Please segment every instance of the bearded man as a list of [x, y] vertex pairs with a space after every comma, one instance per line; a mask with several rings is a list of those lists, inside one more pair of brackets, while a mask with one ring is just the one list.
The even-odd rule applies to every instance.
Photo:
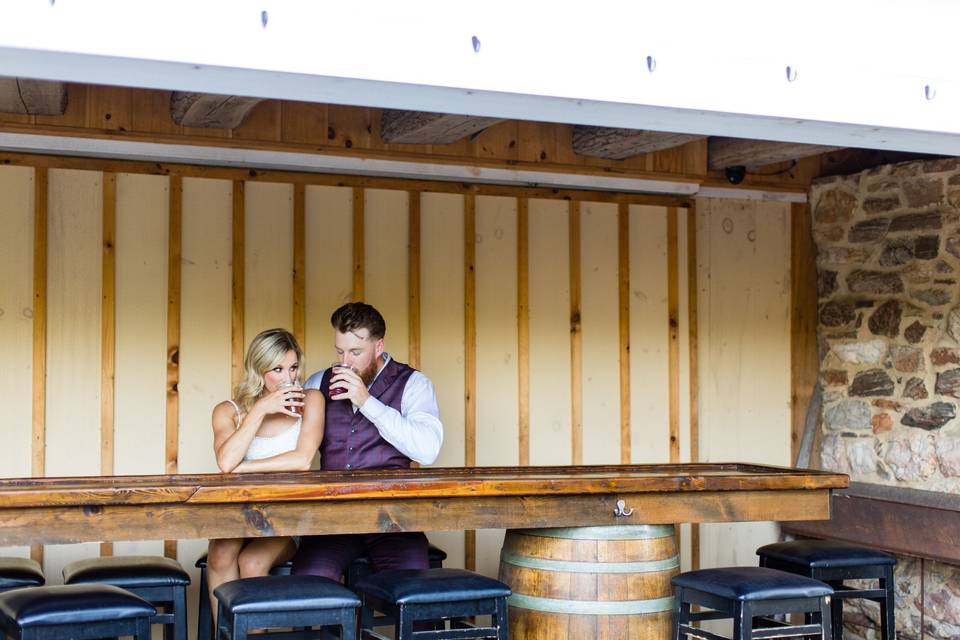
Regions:
[[[325, 433], [320, 447], [321, 468], [325, 470], [386, 469], [409, 468], [411, 461], [429, 465], [436, 460], [443, 440], [443, 430], [433, 384], [423, 373], [395, 360], [384, 350], [385, 320], [373, 306], [360, 302], [352, 302], [339, 307], [330, 317], [335, 333], [336, 364], [311, 375], [303, 387], [320, 390], [325, 399]], [[303, 538], [294, 561], [293, 573], [324, 576], [339, 581], [349, 563], [358, 556], [367, 555], [373, 572], [395, 569], [425, 569], [429, 567], [427, 538], [420, 532], [397, 533], [308, 536]]]

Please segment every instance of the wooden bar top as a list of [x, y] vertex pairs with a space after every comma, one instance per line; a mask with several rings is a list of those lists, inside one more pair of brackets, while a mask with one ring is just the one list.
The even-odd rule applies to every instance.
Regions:
[[622, 465], [598, 466], [435, 468], [386, 470], [282, 472], [247, 474], [212, 474], [0, 479], [0, 508], [81, 505], [188, 503], [194, 504], [263, 501], [347, 500], [392, 497], [422, 498], [427, 497], [597, 494], [647, 492], [806, 489], [834, 489], [848, 486], [847, 476], [822, 471], [730, 463], [726, 464]]
[[[265, 473], [0, 479], [0, 544], [103, 540], [284, 535], [326, 533], [651, 523], [813, 519], [829, 517], [829, 491], [848, 486], [848, 476], [820, 471], [744, 464], [624, 465], [559, 467], [491, 467]], [[614, 514], [619, 500], [636, 515], [625, 517]]]

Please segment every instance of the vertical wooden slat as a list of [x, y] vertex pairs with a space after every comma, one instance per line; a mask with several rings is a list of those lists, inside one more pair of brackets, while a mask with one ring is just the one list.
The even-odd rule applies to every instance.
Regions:
[[575, 465], [582, 464], [583, 441], [582, 443], [582, 341], [581, 306], [581, 262], [580, 203], [572, 200], [569, 204], [569, 236], [570, 320], [571, 376], [571, 463]]
[[[100, 419], [100, 473], [105, 476], [114, 475], [115, 406], [116, 306], [116, 252], [115, 248], [116, 230], [116, 174], [108, 172], [103, 174], [102, 223], [101, 316], [101, 396]], [[113, 545], [109, 542], [103, 542], [100, 547], [101, 556], [112, 555]]]
[[[35, 169], [33, 273], [33, 335], [32, 358], [32, 405], [31, 476], [40, 477], [45, 475], [46, 380], [47, 287], [48, 207], [48, 171], [45, 167]], [[43, 565], [43, 545], [31, 545], [30, 556], [36, 561]]]
[[812, 225], [809, 205], [804, 202], [791, 205], [791, 413], [791, 460], [796, 461], [803, 432], [807, 410], [818, 375], [817, 335], [817, 279], [815, 258], [816, 250], [812, 235]]
[[619, 309], [619, 374], [620, 396], [620, 463], [629, 464], [631, 460], [630, 348], [630, 302], [629, 209], [628, 203], [620, 203], [618, 210], [618, 287]]
[[364, 288], [365, 241], [364, 219], [365, 199], [363, 187], [354, 187], [353, 192], [353, 292], [353, 301], [362, 301], [365, 295]]
[[421, 351], [420, 294], [421, 196], [419, 191], [410, 191], [408, 199], [408, 294], [408, 358], [410, 366], [414, 368], [419, 368]]
[[[698, 309], [697, 305], [698, 279], [696, 218], [695, 207], [691, 204], [687, 210], [687, 283], [688, 317], [689, 407], [689, 424], [690, 462], [699, 462], [699, 415], [698, 411], [699, 395], [698, 354]], [[691, 548], [691, 567], [694, 571], [700, 568], [700, 525], [694, 522], [691, 526], [690, 536]]]
[[[465, 397], [465, 467], [472, 467], [476, 465], [476, 386], [477, 382], [476, 361], [476, 206], [475, 196], [466, 195], [464, 202], [464, 371]], [[476, 565], [476, 531], [467, 531], [465, 537], [465, 569], [474, 570]]]
[[240, 381], [243, 371], [244, 343], [245, 275], [245, 185], [243, 181], [233, 181], [232, 208], [232, 291], [231, 314], [231, 386], [235, 387]]
[[518, 201], [517, 233], [518, 319], [518, 465], [525, 466], [530, 465], [530, 369], [529, 304], [529, 211], [527, 198], [521, 197]]
[[678, 463], [680, 458], [679, 407], [679, 297], [678, 238], [677, 208], [666, 208], [667, 222], [668, 295], [669, 349], [668, 363], [669, 389], [669, 463]]
[[306, 323], [306, 311], [305, 246], [305, 185], [297, 183], [294, 187], [293, 231], [293, 317], [292, 324], [293, 334], [305, 353], [307, 349], [305, 331]]
[[[170, 474], [178, 474], [179, 462], [179, 373], [181, 310], [182, 213], [182, 197], [183, 191], [182, 178], [178, 176], [171, 176], [169, 186], [168, 249], [167, 271], [167, 384], [165, 426], [165, 473]], [[177, 540], [164, 540], [164, 556], [176, 559], [177, 553]]]

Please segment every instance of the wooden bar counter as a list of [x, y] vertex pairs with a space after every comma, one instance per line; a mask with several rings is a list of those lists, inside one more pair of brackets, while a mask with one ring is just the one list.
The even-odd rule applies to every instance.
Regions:
[[0, 545], [105, 541], [378, 532], [459, 530], [491, 528], [535, 528], [694, 522], [822, 520], [830, 517], [830, 491], [848, 486], [847, 476], [819, 471], [740, 464], [687, 464], [683, 465], [623, 465], [563, 467], [434, 468], [374, 471], [8, 479], [0, 481]]

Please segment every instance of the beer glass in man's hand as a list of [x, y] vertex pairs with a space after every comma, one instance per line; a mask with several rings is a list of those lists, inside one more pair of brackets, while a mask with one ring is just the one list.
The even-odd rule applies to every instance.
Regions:
[[[338, 362], [335, 362], [330, 365], [331, 371], [331, 378], [343, 371], [351, 371], [356, 372], [356, 370], [349, 366]], [[331, 383], [329, 394], [332, 399], [339, 399], [338, 397], [347, 391], [346, 387], [340, 386], [333, 386], [338, 383]]]

